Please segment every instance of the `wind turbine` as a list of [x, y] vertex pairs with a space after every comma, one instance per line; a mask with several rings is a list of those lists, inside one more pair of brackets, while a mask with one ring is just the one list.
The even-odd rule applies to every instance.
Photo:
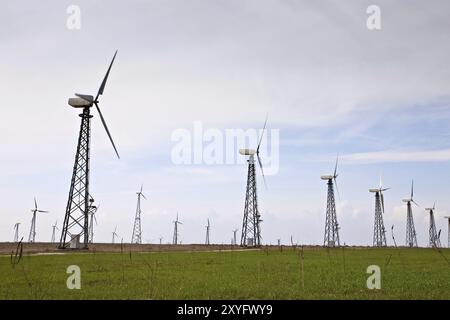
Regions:
[[141, 212], [142, 214], [141, 207], [141, 197], [147, 200], [147, 199], [143, 193], [143, 184], [142, 184], [140, 189], [141, 190], [136, 193], [137, 195], [137, 204], [135, 217], [132, 236], [131, 243], [140, 244], [142, 243], [141, 236], [142, 238], [141, 223]]
[[429, 212], [429, 246], [433, 248], [437, 248], [441, 247], [440, 238], [440, 233], [438, 236], [438, 234], [435, 222], [434, 213], [435, 209], [435, 205], [436, 203], [435, 202], [432, 208], [426, 208], [425, 210]]
[[414, 180], [412, 180], [411, 191], [410, 198], [403, 199], [403, 200], [407, 205], [407, 215], [406, 236], [406, 246], [413, 247], [417, 247], [417, 240], [412, 211], [412, 208], [411, 203], [414, 203], [417, 207], [418, 205], [414, 200]]
[[383, 219], [383, 215], [385, 211], [384, 198], [383, 193], [391, 188], [383, 188], [382, 182], [382, 178], [380, 176], [380, 183], [378, 188], [369, 189], [369, 192], [375, 193], [375, 214], [374, 227], [373, 242], [373, 246], [380, 247], [386, 247], [387, 245], [386, 236], [386, 232]]
[[37, 202], [35, 196], [34, 199], [35, 208], [30, 211], [33, 213], [30, 231], [28, 242], [33, 243], [35, 242], [36, 230], [36, 213], [48, 213], [48, 211], [39, 210], [38, 207]]
[[182, 224], [183, 223], [179, 221], [178, 217], [178, 213], [177, 212], [177, 216], [175, 221], [173, 221], [174, 225], [173, 242], [174, 245], [177, 245], [178, 243], [178, 235], [179, 237], [178, 230], [178, 224]]
[[450, 247], [450, 216], [446, 216], [443, 218], [447, 219], [448, 223], [448, 245], [447, 245], [449, 249]]
[[89, 238], [89, 243], [93, 243], [94, 231], [94, 221], [96, 226], [97, 225], [98, 225], [96, 217], [96, 212], [98, 211], [99, 207], [99, 205], [94, 205], [94, 199], [92, 198], [90, 198], [89, 203], [90, 201], [89, 210], [89, 224], [88, 228]]
[[19, 228], [20, 224], [18, 221], [16, 224], [15, 222], [14, 228], [15, 232], [14, 233], [14, 242], [18, 242], [19, 234]]
[[256, 150], [252, 149], [240, 149], [239, 152], [242, 155], [249, 156], [248, 161], [248, 172], [245, 203], [241, 241], [241, 246], [252, 246], [257, 247], [261, 245], [261, 231], [260, 227], [261, 217], [258, 206], [257, 189], [255, 163], [255, 154], [260, 168], [265, 186], [266, 184], [262, 163], [260, 156], [260, 147], [267, 123], [267, 115]]
[[210, 245], [210, 222], [208, 217], [207, 221], [206, 232], [206, 236], [205, 245]]
[[237, 245], [237, 231], [240, 229], [236, 229], [232, 230], [233, 232], [233, 245]]
[[114, 231], [112, 233], [112, 244], [116, 243], [115, 242], [115, 238], [119, 236], [118, 235], [116, 231], [117, 231], [117, 226], [116, 226]]
[[391, 231], [392, 237], [394, 244], [395, 248], [397, 248], [397, 245], [394, 234], [394, 225], [391, 226]]
[[332, 247], [336, 246], [340, 246], [339, 231], [340, 228], [337, 219], [335, 199], [334, 192], [334, 185], [339, 197], [339, 193], [337, 183], [338, 171], [337, 173], [339, 155], [337, 155], [336, 160], [334, 172], [332, 175], [322, 175], [320, 179], [328, 181], [327, 184], [328, 188], [327, 197], [326, 218], [325, 225], [324, 242], [324, 246]]
[[75, 94], [77, 98], [70, 98], [68, 102], [71, 107], [82, 109], [81, 118], [81, 123], [75, 160], [72, 176], [68, 200], [60, 239], [59, 248], [63, 249], [68, 247], [72, 238], [76, 236], [84, 236], [84, 247], [87, 247], [89, 240], [89, 229], [88, 231], [89, 221], [88, 217], [89, 211], [89, 201], [90, 197], [89, 193], [90, 179], [89, 181], [90, 167], [90, 152], [91, 130], [91, 107], [95, 106], [105, 130], [117, 156], [120, 160], [119, 154], [110, 133], [99, 107], [99, 96], [103, 94], [109, 74], [117, 53], [116, 51], [97, 93], [94, 99], [93, 95], [79, 94]]
[[57, 226], [57, 220], [54, 225], [52, 227], [53, 230], [52, 231], [51, 243], [55, 243], [55, 230], [59, 230], [59, 228]]

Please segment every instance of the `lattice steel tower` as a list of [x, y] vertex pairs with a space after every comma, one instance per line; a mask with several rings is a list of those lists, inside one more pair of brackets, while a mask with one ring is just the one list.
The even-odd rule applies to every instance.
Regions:
[[135, 217], [132, 236], [131, 243], [140, 244], [142, 243], [141, 218], [141, 212], [142, 214], [141, 207], [141, 197], [145, 199], [146, 199], [145, 195], [142, 193], [143, 187], [143, 185], [141, 185], [141, 189], [137, 193], [137, 204]]
[[265, 186], [266, 184], [262, 163], [260, 156], [260, 147], [267, 123], [267, 116], [266, 118], [256, 150], [250, 149], [240, 149], [239, 152], [242, 155], [249, 156], [248, 161], [248, 168], [246, 192], [241, 239], [241, 246], [248, 246], [259, 247], [261, 244], [261, 229], [260, 224], [262, 221], [258, 206], [257, 185], [255, 163], [255, 155], [256, 155]]
[[81, 122], [77, 147], [70, 187], [68, 200], [59, 244], [59, 248], [63, 249], [68, 247], [72, 238], [78, 236], [83, 239], [84, 247], [87, 247], [89, 240], [89, 208], [90, 158], [91, 120], [92, 116], [90, 113], [92, 105], [95, 105], [108, 136], [118, 157], [119, 155], [98, 105], [98, 99], [103, 93], [109, 73], [117, 53], [116, 51], [95, 98], [91, 95], [79, 94], [75, 94], [78, 98], [69, 98], [69, 105], [75, 108], [81, 108], [83, 112], [79, 115], [81, 118]]
[[387, 245], [386, 236], [386, 232], [383, 219], [384, 209], [385, 208], [384, 203], [384, 197], [383, 192], [389, 190], [389, 188], [383, 188], [381, 178], [380, 179], [380, 184], [379, 188], [373, 189], [369, 189], [369, 192], [375, 193], [375, 214], [374, 223], [373, 246], [376, 247], [386, 247]]
[[411, 195], [411, 197], [407, 199], [403, 199], [403, 200], [407, 205], [407, 214], [406, 235], [406, 246], [411, 247], [416, 247], [418, 246], [417, 241], [416, 232], [414, 224], [412, 209], [412, 207], [411, 203], [418, 205], [414, 202], [413, 198], [414, 192], [414, 182], [412, 182]]
[[338, 162], [338, 158], [337, 156], [334, 173], [333, 175], [322, 175], [320, 179], [328, 181], [327, 184], [328, 188], [327, 195], [327, 199], [326, 216], [324, 238], [324, 246], [332, 247], [336, 246], [340, 246], [339, 231], [340, 228], [337, 219], [335, 199], [334, 192], [334, 184], [336, 184], [336, 190], [337, 188], [337, 184], [336, 179], [338, 176], [337, 172]]
[[440, 234], [438, 234], [435, 222], [434, 214], [435, 208], [435, 203], [432, 208], [426, 208], [425, 210], [429, 212], [429, 247], [436, 248], [437, 248], [441, 247], [440, 236]]
[[250, 154], [248, 161], [248, 171], [246, 193], [243, 222], [241, 238], [241, 246], [260, 246], [261, 242], [260, 241], [261, 234], [260, 233], [259, 222], [260, 216], [258, 208], [257, 190], [255, 165], [254, 154]]

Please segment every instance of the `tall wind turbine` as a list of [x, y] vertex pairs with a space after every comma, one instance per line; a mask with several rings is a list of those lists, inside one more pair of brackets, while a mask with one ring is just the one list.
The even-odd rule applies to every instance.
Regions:
[[412, 181], [410, 198], [404, 199], [403, 200], [407, 205], [407, 215], [406, 236], [406, 246], [411, 247], [417, 247], [417, 241], [416, 232], [414, 224], [412, 209], [412, 207], [411, 203], [413, 203], [417, 206], [419, 205], [414, 201], [413, 196], [414, 198], [414, 181]]
[[141, 189], [137, 193], [137, 204], [135, 217], [132, 236], [131, 243], [140, 244], [142, 243], [141, 219], [141, 197], [145, 199], [146, 200], [147, 199], [143, 193], [143, 185], [141, 185]]
[[334, 173], [331, 175], [322, 175], [321, 179], [327, 181], [328, 190], [327, 195], [327, 199], [326, 216], [324, 238], [324, 246], [332, 247], [336, 246], [340, 246], [339, 231], [339, 225], [337, 219], [335, 199], [334, 192], [334, 186], [336, 186], [336, 190], [339, 196], [337, 184], [337, 180], [338, 175], [337, 171], [338, 167], [338, 160], [339, 156], [337, 156], [335, 166]]
[[37, 202], [35, 197], [34, 200], [35, 208], [33, 209], [31, 209], [32, 214], [32, 219], [29, 237], [28, 242], [33, 243], [35, 242], [36, 230], [36, 214], [39, 213], [48, 213], [48, 211], [39, 210], [38, 207]]
[[119, 236], [118, 235], [116, 231], [117, 231], [117, 225], [112, 233], [112, 244], [116, 243], [115, 242], [115, 238]]
[[182, 224], [183, 223], [179, 221], [178, 217], [178, 213], [177, 212], [177, 216], [175, 221], [173, 221], [174, 225], [173, 242], [174, 245], [177, 245], [178, 243], [178, 239], [179, 235], [178, 230], [178, 224]]
[[14, 242], [18, 242], [19, 234], [19, 228], [20, 224], [19, 222], [15, 224], [14, 227]]
[[448, 223], [448, 242], [447, 247], [450, 248], [450, 216], [446, 216], [443, 218], [447, 219]]
[[257, 158], [264, 182], [265, 185], [266, 183], [262, 163], [260, 156], [260, 148], [267, 122], [267, 116], [266, 118], [256, 150], [250, 149], [240, 149], [239, 152], [242, 155], [249, 156], [248, 161], [248, 172], [245, 203], [241, 241], [241, 246], [252, 246], [257, 247], [261, 245], [261, 231], [260, 227], [261, 217], [258, 206], [257, 189], [255, 163], [255, 154]]
[[57, 226], [57, 220], [54, 225], [52, 227], [52, 232], [51, 243], [55, 243], [55, 231], [60, 229]]
[[391, 188], [383, 188], [382, 184], [382, 180], [380, 176], [380, 183], [378, 188], [369, 189], [369, 192], [375, 193], [375, 218], [374, 223], [373, 246], [376, 247], [386, 247], [387, 245], [386, 236], [386, 232], [383, 219], [383, 215], [385, 211], [384, 201], [384, 197], [383, 193]]
[[89, 208], [88, 210], [89, 214], [89, 218], [88, 235], [89, 233], [88, 241], [89, 243], [93, 243], [94, 231], [94, 221], [96, 226], [97, 224], [96, 213], [99, 208], [99, 205], [94, 205], [94, 201], [96, 201], [91, 197], [89, 200]]
[[206, 229], [206, 234], [205, 245], [210, 245], [210, 222], [208, 217], [207, 222], [207, 226], [205, 227]]
[[69, 195], [60, 239], [59, 248], [63, 249], [68, 247], [72, 238], [78, 235], [84, 237], [84, 247], [87, 247], [89, 240], [89, 232], [88, 228], [89, 224], [89, 190], [90, 182], [89, 178], [90, 172], [90, 152], [91, 130], [91, 107], [95, 106], [104, 127], [118, 158], [120, 158], [108, 128], [99, 107], [99, 96], [103, 94], [108, 77], [113, 63], [117, 53], [116, 51], [102, 82], [95, 98], [91, 95], [81, 94], [75, 94], [77, 98], [70, 98], [68, 102], [71, 107], [82, 109], [81, 118], [81, 123], [75, 159], [71, 181]]
[[435, 208], [435, 202], [432, 208], [426, 208], [425, 210], [429, 212], [429, 247], [436, 248], [437, 248], [441, 247], [440, 238], [438, 234], [435, 222], [434, 214]]

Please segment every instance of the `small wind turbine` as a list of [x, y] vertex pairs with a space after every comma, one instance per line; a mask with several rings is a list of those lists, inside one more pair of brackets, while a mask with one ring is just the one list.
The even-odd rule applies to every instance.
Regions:
[[394, 234], [394, 225], [391, 226], [391, 231], [392, 237], [394, 244], [395, 247], [397, 247], [397, 246]]
[[205, 226], [206, 230], [206, 236], [205, 245], [209, 245], [210, 243], [210, 222], [208, 217], [207, 222], [207, 226]]
[[52, 231], [51, 243], [54, 243], [55, 241], [55, 230], [59, 230], [59, 228], [57, 226], [57, 220], [54, 225], [52, 227], [53, 230]]
[[14, 231], [15, 229], [14, 236], [14, 242], [18, 242], [19, 234], [19, 227], [20, 223], [18, 221], [14, 226]]
[[159, 239], [159, 243], [161, 246], [163, 238], [164, 237], [160, 237]]
[[48, 213], [48, 211], [39, 210], [38, 207], [37, 202], [35, 196], [34, 199], [35, 208], [30, 211], [33, 213], [30, 231], [28, 242], [33, 243], [35, 242], [36, 230], [36, 213]]
[[119, 236], [118, 235], [116, 231], [117, 231], [117, 226], [116, 226], [114, 231], [112, 233], [112, 241], [113, 245], [115, 242], [115, 238]]
[[135, 216], [132, 235], [131, 243], [140, 244], [142, 243], [141, 218], [142, 211], [141, 210], [141, 197], [147, 200], [147, 199], [143, 193], [143, 184], [142, 184], [140, 189], [141, 190], [136, 193], [137, 195], [137, 203]]
[[406, 237], [406, 245], [410, 247], [417, 247], [417, 240], [412, 211], [412, 208], [411, 203], [413, 203], [417, 206], [419, 206], [414, 200], [414, 180], [412, 180], [411, 191], [410, 198], [403, 199], [403, 200], [407, 205], [407, 216]]
[[92, 198], [90, 198], [89, 213], [90, 218], [89, 221], [89, 225], [88, 229], [89, 233], [88, 241], [89, 243], [93, 243], [94, 231], [94, 221], [96, 226], [97, 225], [98, 225], [96, 217], [96, 213], [98, 210], [100, 206], [101, 205], [94, 205], [94, 199]]
[[334, 173], [331, 175], [322, 175], [321, 179], [327, 181], [328, 190], [327, 195], [326, 220], [325, 225], [324, 242], [324, 246], [334, 247], [335, 245], [340, 246], [339, 231], [340, 228], [337, 220], [336, 207], [334, 193], [334, 188], [335, 186], [339, 199], [340, 197], [337, 183], [338, 171], [337, 173], [338, 165], [339, 153], [336, 158]]
[[233, 232], [233, 245], [237, 245], [237, 231], [240, 229], [236, 229], [232, 230]]
[[391, 188], [383, 188], [382, 179], [380, 175], [380, 183], [378, 188], [371, 189], [370, 188], [368, 192], [375, 193], [375, 212], [374, 227], [373, 242], [373, 246], [379, 247], [383, 247], [387, 246], [386, 236], [386, 232], [383, 219], [383, 215], [385, 211], [384, 198], [383, 193]]
[[[178, 243], [178, 235], [179, 237], [178, 230], [178, 224], [182, 224], [183, 223], [179, 221], [178, 217], [178, 213], [177, 212], [177, 217], [175, 221], [173, 221], [174, 225], [173, 243], [175, 245], [179, 244]], [[181, 242], [180, 243], [181, 245]]]
[[438, 234], [435, 222], [434, 214], [435, 208], [436, 210], [435, 206], [435, 202], [432, 208], [426, 208], [425, 210], [429, 212], [429, 246], [433, 248], [437, 248], [441, 247], [440, 238], [440, 233], [438, 236]]
[[448, 223], [448, 243], [447, 245], [449, 249], [450, 247], [450, 216], [446, 216], [443, 218], [447, 219]]

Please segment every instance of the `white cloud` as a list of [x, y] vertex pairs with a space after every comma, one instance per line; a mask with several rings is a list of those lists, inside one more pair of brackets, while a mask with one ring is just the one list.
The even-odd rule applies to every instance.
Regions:
[[349, 164], [367, 164], [378, 163], [401, 162], [433, 162], [450, 161], [450, 149], [444, 149], [442, 150], [391, 150], [372, 152], [348, 154], [341, 156], [342, 162]]

